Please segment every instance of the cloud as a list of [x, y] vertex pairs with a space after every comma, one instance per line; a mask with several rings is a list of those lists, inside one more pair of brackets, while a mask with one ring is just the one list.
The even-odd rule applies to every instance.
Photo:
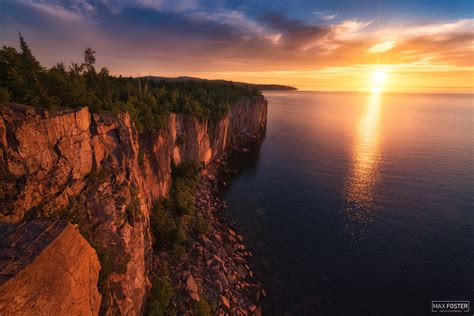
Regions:
[[212, 22], [231, 27], [233, 31], [245, 36], [255, 36], [267, 39], [273, 43], [278, 44], [282, 36], [281, 33], [273, 31], [258, 23], [246, 17], [243, 12], [237, 11], [222, 10], [215, 12], [204, 12], [204, 11], [193, 13], [190, 17], [195, 21], [201, 23]]
[[68, 9], [60, 5], [54, 4], [55, 3], [40, 2], [29, 0], [23, 0], [18, 2], [42, 14], [65, 20], [78, 20], [82, 19], [82, 14], [77, 11]]
[[132, 0], [128, 1], [124, 0], [69, 0], [65, 1], [45, 0], [20, 0], [19, 2], [43, 13], [56, 16], [63, 19], [70, 19], [92, 18], [102, 14], [119, 14], [124, 8], [142, 8], [167, 12], [180, 12], [198, 9], [198, 5], [197, 0], [183, 0], [179, 1], [167, 0]]
[[385, 42], [379, 43], [367, 49], [367, 52], [372, 53], [382, 53], [391, 50], [394, 46], [395, 48], [395, 42], [393, 41], [387, 41], [389, 42]]
[[314, 12], [313, 12], [317, 17], [325, 21], [329, 21], [334, 19], [338, 16], [336, 15], [338, 14], [332, 13], [329, 11], [316, 11]]
[[129, 3], [130, 7], [135, 5], [160, 11], [182, 12], [185, 11], [197, 9], [199, 7], [196, 0], [183, 0], [179, 1], [167, 0], [137, 0]]
[[[329, 11], [317, 11], [313, 14], [319, 18], [295, 19], [282, 12], [261, 12], [249, 11], [245, 5], [236, 5], [231, 8], [217, 1], [214, 7], [204, 6], [202, 1], [134, 0], [69, 0], [60, 2], [55, 0], [5, 0], [12, 3], [2, 13], [0, 35], [7, 45], [17, 45], [17, 30], [23, 33], [42, 62], [46, 60], [49, 65], [58, 60], [79, 60], [84, 47], [90, 46], [97, 50], [98, 63], [110, 68], [114, 74], [134, 75], [138, 72], [144, 73], [177, 75], [205, 73], [224, 74], [230, 79], [232, 74], [238, 75], [266, 73], [270, 75], [291, 76], [343, 76], [346, 69], [354, 69], [354, 73], [379, 61], [373, 54], [379, 54], [381, 63], [391, 63], [401, 71], [446, 72], [450, 70], [460, 72], [472, 67], [474, 19], [464, 19], [416, 24], [394, 24], [375, 30], [373, 21], [355, 17], [344, 20], [335, 20], [335, 14]], [[327, 69], [339, 69], [333, 73]]]
[[430, 36], [434, 40], [444, 40], [450, 37], [450, 35], [458, 33], [467, 33], [474, 34], [474, 19], [460, 19], [462, 20], [453, 21], [442, 23], [431, 23], [422, 25], [418, 25], [410, 26], [405, 28], [400, 35], [406, 37], [415, 37]]
[[366, 28], [373, 23], [373, 21], [357, 20], [345, 20], [340, 23], [332, 25], [332, 32], [336, 40], [343, 41], [347, 41], [359, 39], [368, 35], [362, 32]]
[[261, 19], [262, 23], [267, 27], [277, 31], [282, 35], [279, 41], [282, 45], [282, 49], [297, 50], [307, 50], [317, 46], [320, 41], [328, 34], [330, 30], [327, 26], [321, 26], [308, 24], [301, 20], [288, 18], [283, 15], [275, 13], [266, 13]]

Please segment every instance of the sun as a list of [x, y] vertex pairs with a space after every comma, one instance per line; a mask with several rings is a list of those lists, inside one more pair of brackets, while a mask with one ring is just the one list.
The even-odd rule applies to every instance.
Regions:
[[388, 71], [384, 69], [378, 68], [372, 71], [370, 83], [371, 83], [372, 92], [377, 93], [378, 93], [382, 92], [383, 88], [384, 85], [388, 76]]

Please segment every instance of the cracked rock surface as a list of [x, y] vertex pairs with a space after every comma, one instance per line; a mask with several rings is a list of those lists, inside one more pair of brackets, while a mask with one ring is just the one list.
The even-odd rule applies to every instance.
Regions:
[[97, 289], [97, 283], [100, 269], [100, 265], [95, 251], [77, 230], [75, 226], [63, 221], [47, 221], [35, 220], [17, 225], [0, 225], [0, 315], [98, 315], [101, 297]]

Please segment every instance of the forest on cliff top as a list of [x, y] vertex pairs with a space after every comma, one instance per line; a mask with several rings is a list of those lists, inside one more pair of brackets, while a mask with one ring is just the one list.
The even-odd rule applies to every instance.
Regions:
[[82, 63], [72, 63], [68, 66], [60, 62], [50, 68], [43, 67], [35, 57], [21, 33], [19, 37], [20, 51], [13, 47], [3, 46], [0, 51], [0, 103], [15, 102], [49, 109], [76, 108], [87, 106], [93, 111], [129, 112], [140, 132], [154, 132], [164, 127], [169, 113], [172, 112], [190, 114], [202, 118], [207, 117], [218, 119], [224, 116], [228, 111], [230, 104], [244, 97], [256, 96], [261, 94], [257, 88], [251, 85], [222, 82], [187, 80], [180, 81], [162, 80], [153, 80], [149, 78], [135, 78], [110, 75], [109, 70], [104, 67], [98, 72], [95, 68], [96, 57], [93, 49], [87, 48], [84, 53], [84, 59]]

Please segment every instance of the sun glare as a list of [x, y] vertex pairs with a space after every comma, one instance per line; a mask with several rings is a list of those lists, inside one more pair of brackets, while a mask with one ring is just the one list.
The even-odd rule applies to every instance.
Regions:
[[378, 93], [382, 92], [384, 84], [385, 84], [388, 74], [387, 70], [382, 69], [378, 68], [372, 72], [371, 79], [371, 84], [372, 92], [377, 93]]

